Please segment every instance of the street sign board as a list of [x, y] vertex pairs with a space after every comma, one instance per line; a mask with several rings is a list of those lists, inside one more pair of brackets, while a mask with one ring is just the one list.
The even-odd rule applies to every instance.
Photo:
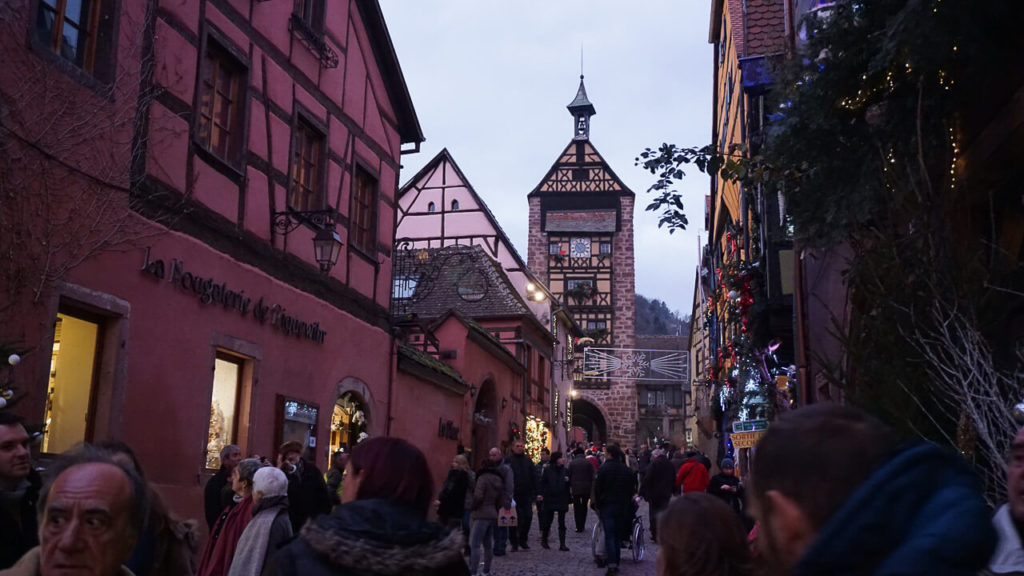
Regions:
[[765, 430], [758, 430], [760, 431], [742, 432], [736, 432], [731, 435], [731, 439], [734, 449], [751, 448], [755, 446], [759, 440], [763, 437], [766, 432]]
[[763, 431], [768, 429], [768, 420], [758, 419], [760, 420], [737, 421], [732, 424], [733, 433], [744, 432]]

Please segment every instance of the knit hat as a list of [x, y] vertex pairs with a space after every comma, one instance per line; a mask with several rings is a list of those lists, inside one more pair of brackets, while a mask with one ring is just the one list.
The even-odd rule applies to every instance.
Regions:
[[726, 458], [721, 461], [720, 468], [723, 469], [733, 469], [734, 467], [734, 462], [731, 458]]

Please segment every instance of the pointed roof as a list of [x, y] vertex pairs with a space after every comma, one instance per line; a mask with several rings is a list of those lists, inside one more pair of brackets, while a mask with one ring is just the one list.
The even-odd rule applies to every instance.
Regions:
[[592, 103], [588, 99], [584, 83], [584, 75], [581, 74], [579, 87], [575, 98], [567, 107], [570, 112], [574, 115], [578, 113], [584, 113], [587, 115], [596, 115], [596, 110]]
[[508, 248], [511, 255], [518, 265], [534, 282], [538, 282], [537, 278], [529, 268], [501, 226], [497, 219], [469, 181], [447, 148], [443, 148], [440, 152], [413, 176], [398, 190], [397, 199], [400, 199], [412, 190], [416, 190], [415, 185], [436, 169], [443, 163], [448, 163], [454, 170], [457, 176], [461, 180], [469, 194], [479, 206], [494, 229], [495, 233]]
[[528, 196], [564, 193], [575, 193], [623, 196], [631, 196], [635, 195], [615, 173], [590, 140], [583, 141], [574, 139], [568, 145], [539, 183]]
[[381, 73], [388, 88], [388, 94], [398, 120], [398, 130], [402, 143], [413, 143], [417, 145], [425, 140], [418, 118], [387, 27], [378, 1], [355, 3], [363, 20], [372, 49]]

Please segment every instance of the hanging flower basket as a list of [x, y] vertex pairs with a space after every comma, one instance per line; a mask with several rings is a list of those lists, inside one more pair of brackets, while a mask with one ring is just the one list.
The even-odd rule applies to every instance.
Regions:
[[588, 283], [581, 283], [568, 290], [565, 294], [579, 304], [585, 301], [593, 299], [599, 293], [596, 287]]

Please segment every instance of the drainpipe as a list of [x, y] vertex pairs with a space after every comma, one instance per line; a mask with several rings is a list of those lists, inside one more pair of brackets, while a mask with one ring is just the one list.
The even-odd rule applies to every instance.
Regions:
[[397, 343], [393, 329], [389, 331], [389, 340], [391, 353], [388, 373], [387, 392], [386, 422], [385, 427], [385, 435], [386, 437], [391, 435], [393, 392], [394, 374], [397, 369]]
[[812, 403], [809, 393], [810, 388], [808, 380], [809, 375], [807, 353], [806, 329], [805, 275], [803, 255], [798, 243], [794, 242], [794, 316], [796, 332], [796, 340], [798, 391], [798, 406], [805, 406]]

